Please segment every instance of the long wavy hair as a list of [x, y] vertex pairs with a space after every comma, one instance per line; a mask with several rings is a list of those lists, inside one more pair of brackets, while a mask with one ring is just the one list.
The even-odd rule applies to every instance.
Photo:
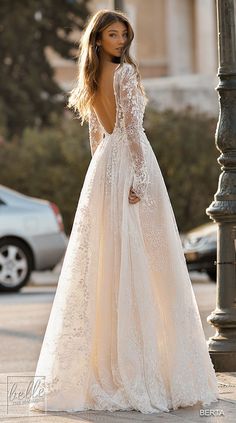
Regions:
[[78, 112], [81, 119], [81, 125], [83, 125], [84, 121], [88, 121], [89, 117], [90, 107], [92, 106], [95, 94], [98, 87], [98, 80], [100, 68], [100, 63], [99, 52], [96, 48], [96, 44], [97, 40], [101, 39], [101, 35], [102, 31], [115, 22], [122, 22], [126, 27], [128, 35], [126, 43], [118, 62], [122, 63], [129, 63], [133, 65], [137, 75], [139, 88], [145, 96], [145, 92], [141, 82], [140, 76], [136, 62], [131, 57], [129, 52], [131, 43], [134, 37], [134, 32], [126, 16], [123, 12], [104, 9], [94, 14], [89, 20], [80, 38], [79, 47], [77, 58], [78, 68], [78, 73], [76, 85], [69, 93], [69, 95], [67, 107], [72, 109], [76, 112]]

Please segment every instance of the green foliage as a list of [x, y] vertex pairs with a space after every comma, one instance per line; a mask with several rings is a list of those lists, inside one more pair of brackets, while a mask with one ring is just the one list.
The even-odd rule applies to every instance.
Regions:
[[59, 207], [63, 215], [66, 231], [70, 231], [76, 207], [78, 201], [84, 178], [91, 156], [88, 140], [88, 130], [87, 126], [81, 127], [77, 119], [70, 121], [65, 121], [60, 125], [58, 121], [54, 128], [47, 128], [39, 132], [33, 129], [27, 128], [23, 133], [21, 145], [17, 143], [6, 143], [1, 146], [0, 163], [1, 184], [17, 190], [25, 194], [55, 202]]
[[216, 148], [214, 140], [216, 125], [216, 118], [208, 117], [204, 114], [198, 114], [190, 109], [178, 113], [170, 110], [160, 113], [150, 109], [146, 113], [145, 125], [146, 133], [154, 151], [161, 169], [174, 211], [179, 228], [182, 232], [198, 225], [210, 221], [204, 210], [213, 202], [214, 193], [216, 192], [220, 168], [217, 163], [217, 159], [219, 152]]
[[82, 29], [84, 22], [88, 15], [87, 0], [80, 1], [68, 0], [17, 0], [1, 0], [0, 7], [0, 85], [1, 99], [4, 105], [4, 111], [8, 138], [20, 137], [25, 127], [42, 127], [46, 125], [51, 125], [51, 110], [59, 115], [63, 114], [65, 103], [64, 95], [54, 78], [54, 71], [47, 59], [44, 48], [49, 47], [65, 59], [74, 58], [74, 42], [68, 37], [73, 30]]
[[4, 110], [4, 105], [2, 100], [0, 97], [0, 143], [4, 140], [7, 135], [6, 124], [6, 120]]
[[[160, 113], [147, 108], [144, 124], [148, 138], [157, 157], [170, 197], [180, 232], [210, 220], [204, 212], [211, 202], [216, 191], [220, 169], [216, 160], [219, 153], [215, 148], [214, 139], [216, 120], [202, 115], [197, 115], [190, 111], [179, 113], [168, 111]], [[46, 128], [40, 131], [28, 128], [23, 133], [21, 144], [15, 143], [6, 143], [0, 146], [0, 171], [1, 183], [29, 195], [54, 201], [59, 207], [62, 213], [67, 233], [70, 231], [83, 182], [91, 157], [87, 125], [81, 127], [78, 119], [62, 120], [54, 117], [54, 128]]]

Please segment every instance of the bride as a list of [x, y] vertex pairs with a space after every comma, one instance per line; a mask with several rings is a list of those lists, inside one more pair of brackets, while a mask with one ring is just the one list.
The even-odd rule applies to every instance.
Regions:
[[39, 358], [35, 375], [45, 377], [45, 386], [46, 401], [30, 402], [30, 410], [76, 411], [89, 410], [137, 410], [143, 413], [166, 412], [182, 407], [191, 406], [199, 402], [203, 405], [218, 401], [219, 396], [215, 372], [210, 358], [173, 211], [159, 165], [143, 128], [143, 115], [147, 101], [137, 67], [130, 55], [129, 50], [134, 34], [126, 15], [118, 11], [100, 10], [89, 21], [82, 35], [78, 62], [79, 70], [77, 86], [70, 93], [69, 106], [79, 114], [83, 122], [88, 120], [91, 151], [92, 156], [80, 195], [71, 233]]

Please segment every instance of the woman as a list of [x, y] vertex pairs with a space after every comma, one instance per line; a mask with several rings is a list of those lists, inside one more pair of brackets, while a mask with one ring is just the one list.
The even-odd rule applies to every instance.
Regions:
[[129, 50], [133, 37], [133, 31], [125, 15], [116, 11], [101, 10], [92, 17], [83, 34], [80, 45], [78, 82], [69, 99], [69, 106], [79, 112], [82, 122], [88, 120], [92, 159], [88, 168], [80, 196], [72, 230], [35, 374], [46, 377], [46, 402], [31, 403], [31, 409], [72, 411], [93, 410], [137, 410], [143, 413], [165, 412], [198, 403], [209, 404], [218, 398], [217, 380], [207, 347], [196, 302], [188, 273], [175, 218], [159, 166], [142, 126], [146, 98], [140, 80], [137, 68], [130, 56]]

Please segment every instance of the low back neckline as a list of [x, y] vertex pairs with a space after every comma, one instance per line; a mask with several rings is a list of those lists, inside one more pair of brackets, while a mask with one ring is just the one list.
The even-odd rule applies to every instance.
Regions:
[[115, 84], [116, 80], [115, 79], [117, 71], [121, 66], [121, 63], [119, 63], [117, 67], [114, 69], [112, 85], [113, 87], [113, 92], [114, 94], [116, 111], [115, 116], [115, 123], [112, 132], [110, 133], [107, 131], [106, 130], [100, 120], [93, 106], [92, 105], [95, 114], [96, 114], [97, 119], [105, 135], [112, 136], [114, 133], [116, 129], [118, 122], [118, 110], [117, 97]]

